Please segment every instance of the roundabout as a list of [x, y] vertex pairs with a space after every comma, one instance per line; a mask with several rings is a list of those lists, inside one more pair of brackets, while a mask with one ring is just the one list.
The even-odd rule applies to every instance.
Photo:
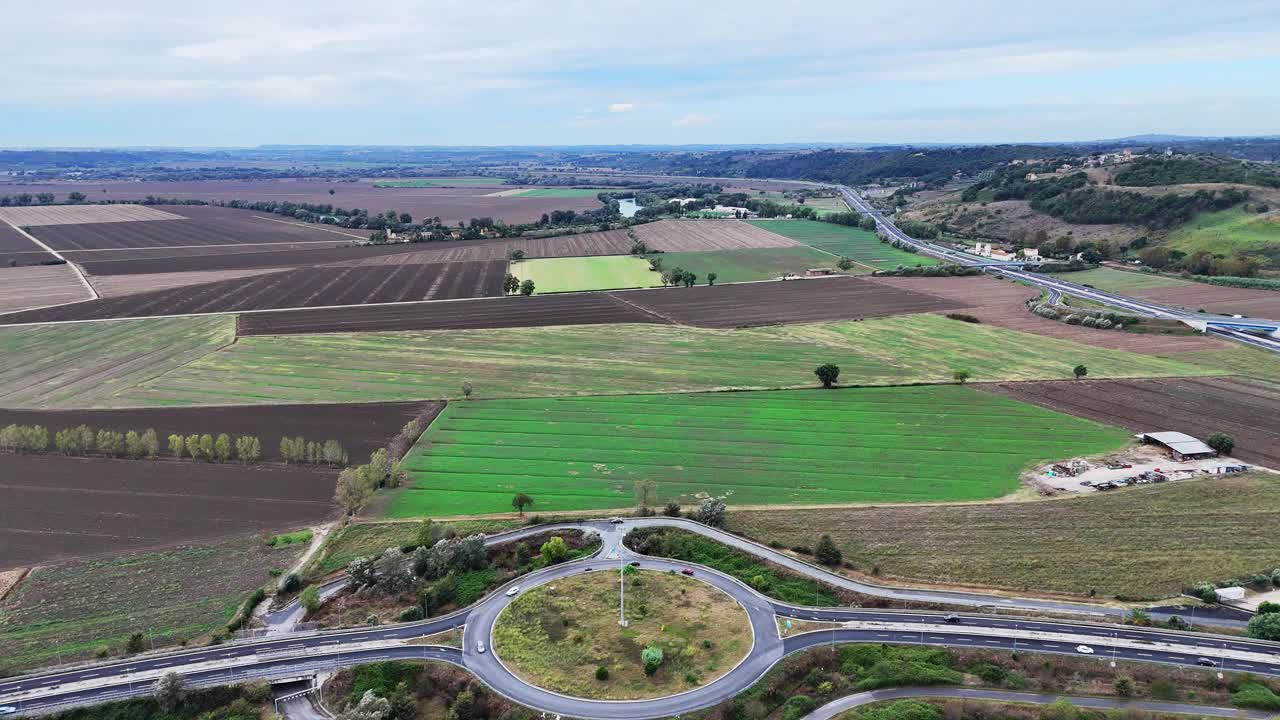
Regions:
[[[502, 610], [494, 627], [491, 651], [508, 670], [526, 683], [574, 697], [587, 699], [638, 700], [668, 696], [718, 680], [745, 658], [753, 646], [751, 623], [745, 611], [732, 597], [713, 586], [681, 573], [639, 570], [628, 565], [621, 589], [618, 570], [586, 572], [524, 591]], [[619, 591], [624, 588], [626, 627], [619, 623]]]

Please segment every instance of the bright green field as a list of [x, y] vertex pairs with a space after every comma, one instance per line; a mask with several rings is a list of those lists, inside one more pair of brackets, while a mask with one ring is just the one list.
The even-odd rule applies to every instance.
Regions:
[[921, 382], [950, 382], [953, 370], [968, 369], [975, 380], [1068, 379], [1075, 364], [1086, 364], [1090, 378], [1211, 375], [1225, 373], [1211, 362], [1203, 365], [1080, 344], [991, 326], [957, 322], [937, 315], [927, 314], [834, 323], [725, 330], [651, 324], [243, 337], [228, 346], [109, 397], [93, 399], [96, 406], [382, 401], [458, 397], [464, 380], [473, 383], [475, 398], [495, 398], [809, 387], [816, 383], [812, 368], [826, 361], [840, 365], [842, 384], [882, 385]]
[[1050, 274], [1062, 280], [1091, 286], [1099, 290], [1114, 292], [1183, 286], [1191, 284], [1187, 281], [1150, 273], [1132, 272], [1107, 268], [1098, 268], [1076, 272]]
[[661, 282], [659, 274], [650, 270], [648, 261], [641, 258], [629, 256], [601, 256], [595, 257], [543, 258], [510, 262], [509, 271], [522, 281], [532, 279], [535, 284], [535, 294], [659, 286]]
[[606, 189], [601, 188], [595, 189], [589, 188], [534, 188], [513, 193], [508, 197], [543, 197], [566, 198], [593, 198]]
[[[756, 281], [773, 279], [788, 273], [804, 274], [805, 269], [819, 267], [835, 268], [836, 257], [811, 248], [802, 247], [762, 248], [697, 252], [670, 252], [652, 256], [662, 259], [664, 269], [679, 267], [696, 274], [698, 283], [705, 284], [708, 273], [713, 272], [717, 274], [716, 283]], [[855, 266], [851, 272], [867, 271]]]
[[393, 516], [481, 514], [508, 511], [513, 492], [532, 494], [538, 511], [625, 507], [633, 502], [635, 480], [654, 480], [657, 504], [673, 500], [690, 505], [706, 495], [725, 497], [730, 504], [892, 502], [975, 500], [1001, 496], [1018, 488], [1020, 471], [1037, 461], [1100, 453], [1124, 447], [1128, 432], [959, 386], [921, 387], [482, 401], [450, 403], [401, 464], [411, 474], [411, 487], [398, 495], [388, 511]]
[[473, 176], [459, 176], [453, 177], [418, 178], [396, 180], [387, 180], [377, 181], [373, 184], [375, 188], [420, 188], [457, 186], [461, 187], [470, 186], [495, 186], [503, 184], [504, 178]]
[[875, 233], [852, 227], [809, 220], [753, 220], [748, 222], [763, 229], [839, 256], [849, 257], [853, 261], [877, 269], [895, 269], [898, 265], [911, 266], [921, 265], [926, 266], [939, 264], [936, 259], [923, 255], [909, 253], [880, 242]]
[[1200, 214], [1196, 219], [1171, 233], [1168, 240], [1168, 247], [1190, 253], [1202, 250], [1221, 255], [1247, 254], [1257, 254], [1280, 260], [1280, 218], [1273, 214], [1262, 215], [1246, 212], [1238, 207], [1217, 212]]

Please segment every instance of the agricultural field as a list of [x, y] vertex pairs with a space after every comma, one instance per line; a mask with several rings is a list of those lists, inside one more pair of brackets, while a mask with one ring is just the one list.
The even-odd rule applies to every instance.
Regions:
[[[663, 325], [603, 325], [504, 329], [242, 337], [232, 345], [174, 368], [79, 400], [77, 407], [122, 407], [225, 404], [366, 402], [459, 397], [462, 382], [471, 381], [477, 398], [811, 387], [815, 382], [813, 367], [825, 361], [842, 367], [842, 383], [868, 385], [950, 381], [955, 369], [969, 369], [975, 381], [1069, 379], [1075, 364], [1086, 364], [1091, 378], [1222, 375], [1218, 367], [1087, 346], [966, 323], [926, 314], [823, 324], [722, 330]], [[40, 396], [62, 395], [57, 382], [42, 388]], [[20, 385], [24, 371], [12, 370], [9, 378]], [[61, 335], [65, 325], [45, 332]]]
[[0, 221], [0, 267], [9, 267], [25, 265], [36, 265], [43, 262], [57, 260], [54, 256], [23, 235], [18, 229]]
[[509, 271], [521, 281], [532, 280], [535, 284], [535, 294], [659, 286], [661, 282], [659, 274], [651, 270], [647, 261], [642, 258], [627, 256], [600, 256], [602, 257], [532, 259], [510, 262]]
[[1237, 343], [1200, 335], [1185, 335], [1141, 334], [1111, 330], [1101, 330], [1054, 321], [1034, 315], [1025, 307], [1025, 302], [1041, 294], [1038, 290], [1018, 283], [1003, 281], [993, 277], [974, 277], [926, 278], [920, 277], [869, 277], [868, 282], [897, 289], [929, 294], [962, 306], [960, 312], [974, 316], [983, 324], [1098, 347], [1155, 355], [1181, 355], [1188, 352], [1208, 352], [1240, 347]]
[[1158, 288], [1183, 287], [1194, 284], [1187, 281], [1151, 273], [1132, 272], [1107, 268], [1096, 268], [1077, 272], [1055, 273], [1050, 275], [1061, 280], [1092, 287], [1106, 292], [1127, 293], [1134, 291]]
[[501, 296], [506, 261], [491, 261], [385, 266], [312, 267], [130, 295], [10, 315], [1, 320], [13, 323], [91, 320], [114, 318], [148, 317], [288, 308], [318, 307]]
[[[612, 573], [594, 573], [562, 579], [553, 586], [540, 586], [523, 593], [502, 611], [493, 628], [493, 652], [513, 674], [532, 685], [576, 697], [614, 700], [664, 697], [715, 681], [737, 665], [753, 647], [752, 626], [743, 608], [731, 596], [706, 583], [680, 575], [639, 570], [627, 587], [626, 628], [619, 627], [616, 611], [618, 584]], [[640, 651], [650, 646], [661, 648], [665, 659], [653, 675], [646, 674]], [[610, 676], [603, 681], [596, 678], [597, 667], [607, 667]]]
[[1035, 462], [1107, 452], [1130, 442], [1127, 432], [957, 386], [738, 393], [512, 400], [455, 403], [446, 408], [402, 462], [411, 479], [388, 509], [393, 517], [479, 514], [505, 511], [514, 492], [532, 494], [540, 512], [631, 506], [635, 481], [655, 483], [651, 504], [693, 504], [708, 496], [723, 497], [732, 505], [976, 500], [997, 497], [1018, 489], [1020, 472]]
[[[338, 229], [292, 221], [279, 216], [240, 209], [195, 205], [189, 206], [167, 206], [171, 210], [162, 211], [141, 207], [142, 211], [161, 214], [168, 217], [147, 217], [130, 221], [120, 219], [108, 221], [54, 224], [31, 227], [32, 234], [56, 250], [65, 251], [69, 260], [91, 262], [97, 257], [96, 252], [164, 248], [194, 248], [223, 245], [269, 245], [283, 243], [301, 243], [329, 246], [367, 239], [369, 233]], [[123, 208], [139, 206], [63, 206], [58, 209]], [[115, 252], [117, 258], [125, 253]]]
[[1022, 592], [1043, 591], [1107, 597], [1121, 594], [1136, 598], [1171, 598], [1191, 584], [1270, 572], [1277, 564], [1273, 517], [1280, 504], [1280, 475], [1255, 474], [1166, 484], [1036, 502], [789, 510], [729, 513], [729, 528], [760, 541], [812, 547], [820, 533], [830, 533], [847, 559], [862, 573], [879, 567], [880, 577], [942, 584], [996, 587]]
[[374, 265], [406, 263], [410, 264], [464, 261], [505, 260], [513, 250], [523, 251], [528, 258], [547, 258], [613, 255], [628, 255], [633, 243], [622, 229], [606, 231], [544, 237], [473, 241], [409, 246], [410, 250], [393, 254], [384, 254], [359, 260], [350, 261], [342, 264]]
[[[200, 639], [223, 629], [235, 610], [253, 590], [271, 580], [269, 571], [286, 569], [301, 555], [301, 546], [270, 548], [260, 534], [242, 535], [203, 543], [193, 542], [148, 551], [47, 565], [36, 569], [0, 603], [0, 613], [6, 620], [0, 627], [0, 643], [6, 650], [0, 657], [0, 672], [12, 672], [31, 667], [87, 659], [102, 647], [119, 656], [130, 634], [140, 632], [158, 647]], [[285, 530], [289, 527], [277, 525], [272, 530]]]
[[1073, 415], [1127, 428], [1133, 432], [1174, 430], [1204, 439], [1214, 432], [1223, 432], [1235, 438], [1234, 457], [1280, 471], [1280, 385], [1241, 378], [1223, 377], [1137, 380], [989, 384], [981, 386], [983, 390]]
[[725, 250], [797, 246], [797, 242], [781, 235], [763, 230], [753, 224], [736, 220], [701, 221], [697, 220], [663, 220], [636, 226], [634, 230], [638, 238], [647, 244], [650, 249], [666, 252]]
[[705, 283], [710, 272], [717, 273], [716, 283], [728, 283], [770, 280], [789, 274], [803, 275], [808, 268], [827, 267], [834, 268], [835, 257], [808, 247], [798, 246], [794, 247], [695, 252], [676, 252], [649, 256], [661, 259], [664, 268], [679, 267], [696, 274], [700, 283]]
[[0, 314], [53, 305], [89, 300], [91, 295], [72, 266], [65, 264], [60, 265], [5, 267], [0, 267]]
[[333, 243], [282, 243], [152, 248], [132, 250], [102, 250], [91, 253], [69, 253], [91, 278], [126, 275], [152, 275], [169, 273], [231, 271], [258, 269], [288, 269], [298, 266], [329, 264], [346, 264], [388, 256], [410, 254], [421, 251], [422, 246], [417, 244], [365, 245], [351, 245], [352, 239], [332, 235]]
[[1280, 257], [1280, 216], [1276, 213], [1258, 214], [1246, 212], [1242, 206], [1216, 212], [1199, 214], [1194, 220], [1170, 233], [1167, 243], [1167, 247], [1190, 254], [1201, 251], [1217, 254], [1233, 255], [1240, 254], [1257, 256], [1267, 264], [1276, 266]]
[[215, 464], [190, 461], [80, 458], [56, 456], [0, 455], [0, 474], [7, 479], [0, 495], [0, 568], [24, 566], [55, 560], [223, 537], [235, 533], [287, 529], [325, 521], [331, 517], [336, 470], [266, 465]]
[[444, 176], [440, 177], [417, 178], [390, 180], [377, 180], [372, 183], [374, 188], [418, 188], [441, 187], [476, 187], [501, 186], [504, 182], [503, 178], [479, 176]]
[[120, 205], [61, 205], [0, 208], [0, 222], [5, 222], [15, 226], [48, 226], [99, 223], [136, 222], [162, 220], [182, 220], [183, 216], [146, 206], [139, 205], [122, 204]]
[[[84, 192], [92, 201], [139, 202], [148, 196], [212, 202], [239, 200], [331, 204], [347, 208], [363, 208], [375, 215], [391, 210], [410, 213], [413, 218], [437, 216], [447, 225], [477, 217], [491, 217], [510, 223], [536, 222], [542, 214], [557, 210], [591, 210], [601, 206], [594, 196], [585, 198], [547, 197], [493, 197], [492, 192], [512, 188], [497, 178], [488, 179], [488, 184], [462, 185], [460, 179], [450, 178], [451, 187], [374, 187], [383, 180], [333, 181], [314, 179], [151, 181], [58, 182], [35, 184], [0, 184], [0, 195], [24, 193], [52, 192], [60, 202], [72, 191]], [[188, 206], [164, 206], [169, 210], [184, 214], [174, 208]]]
[[200, 271], [90, 276], [89, 280], [101, 298], [109, 298], [229, 280], [253, 277], [269, 273], [282, 271], [291, 268], [258, 268], [254, 269]]
[[665, 322], [663, 319], [606, 293], [589, 293], [471, 300], [425, 305], [403, 304], [243, 313], [239, 317], [238, 333], [242, 336], [283, 334], [532, 327], [568, 325]]
[[1134, 293], [1137, 297], [1169, 305], [1178, 306], [1195, 311], [1204, 310], [1212, 313], [1227, 314], [1240, 314], [1247, 317], [1280, 318], [1280, 291], [1240, 288], [1199, 283], [1191, 283], [1186, 286], [1142, 290]]
[[124, 388], [156, 377], [235, 341], [235, 319], [228, 316], [0, 328], [0, 406], [51, 409], [62, 407], [87, 407], [114, 402], [108, 399]]
[[752, 225], [835, 255], [847, 257], [860, 265], [874, 269], [893, 269], [899, 266], [936, 265], [939, 261], [931, 257], [910, 253], [880, 242], [875, 233], [847, 226], [808, 220], [751, 220]]
[[551, 188], [532, 188], [515, 191], [506, 196], [511, 197], [565, 198], [595, 198], [599, 193], [609, 190], [605, 188], [583, 188], [553, 187]]
[[341, 405], [279, 405], [246, 407], [228, 406], [197, 408], [155, 408], [112, 410], [66, 410], [0, 409], [0, 424], [42, 425], [53, 435], [56, 431], [85, 424], [94, 429], [110, 429], [122, 432], [155, 429], [162, 444], [172, 432], [183, 435], [227, 433], [231, 436], [252, 435], [261, 441], [263, 462], [284, 462], [277, 452], [283, 436], [301, 437], [317, 441], [337, 439], [348, 453], [353, 464], [364, 463], [374, 450], [386, 446], [411, 419], [418, 418], [424, 428], [443, 407], [443, 403], [428, 401], [395, 403], [356, 403]]

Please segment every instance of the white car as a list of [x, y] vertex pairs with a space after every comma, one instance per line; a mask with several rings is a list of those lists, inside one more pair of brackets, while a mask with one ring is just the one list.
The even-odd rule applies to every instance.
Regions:
[[476, 651], [481, 654], [485, 653], [486, 649], [483, 641], [477, 641], [476, 646]]
[[513, 597], [518, 594], [520, 590], [519, 586], [513, 586], [505, 593], [507, 597]]
[[13, 706], [0, 706], [0, 715], [5, 715], [14, 714], [18, 712], [17, 708]]
[[1077, 653], [1086, 654], [1093, 654], [1094, 650], [1090, 646], [1084, 645], [1078, 645], [1075, 649]]

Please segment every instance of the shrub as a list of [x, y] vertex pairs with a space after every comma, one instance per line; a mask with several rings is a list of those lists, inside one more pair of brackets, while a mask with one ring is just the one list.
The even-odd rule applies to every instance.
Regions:
[[780, 716], [782, 720], [798, 720], [813, 712], [817, 707], [816, 701], [806, 695], [794, 695], [783, 704], [782, 711]]
[[823, 534], [820, 539], [816, 547], [815, 555], [815, 559], [822, 564], [830, 566], [839, 566], [842, 561], [842, 553], [828, 534]]
[[1256, 682], [1248, 682], [1241, 684], [1238, 690], [1231, 697], [1231, 703], [1236, 706], [1271, 711], [1280, 711], [1280, 696], [1266, 686]]
[[1207, 438], [1206, 443], [1221, 455], [1227, 455], [1231, 453], [1234, 447], [1234, 440], [1232, 436], [1219, 432], [1214, 432]]
[[602, 665], [598, 666], [595, 672], [595, 676], [596, 680], [603, 682], [608, 680], [610, 675], [607, 667]]
[[958, 313], [950, 313], [946, 314], [947, 318], [963, 322], [977, 324], [981, 323], [980, 319], [970, 314]]
[[1247, 636], [1257, 639], [1276, 641], [1280, 641], [1280, 612], [1271, 612], [1257, 615], [1250, 620], [1247, 627]]
[[398, 616], [398, 622], [410, 622], [422, 620], [424, 616], [421, 606], [416, 605], [408, 608], [401, 612]]

